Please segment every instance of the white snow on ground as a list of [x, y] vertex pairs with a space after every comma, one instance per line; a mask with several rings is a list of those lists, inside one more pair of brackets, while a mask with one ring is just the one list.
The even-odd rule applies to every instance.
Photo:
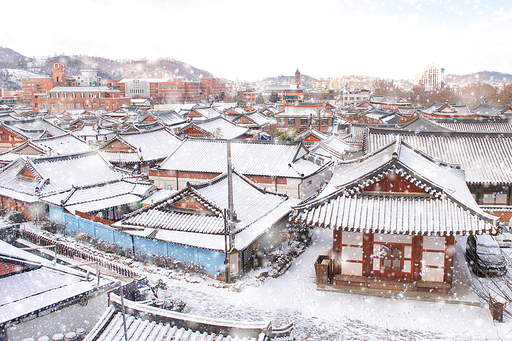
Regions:
[[[288, 271], [279, 278], [270, 278], [263, 281], [249, 275], [236, 284], [226, 285], [218, 281], [198, 275], [181, 273], [155, 268], [150, 265], [144, 267], [151, 282], [155, 283], [160, 277], [168, 284], [167, 293], [159, 292], [186, 302], [186, 312], [194, 315], [240, 321], [271, 320], [273, 325], [278, 327], [289, 322], [295, 323], [292, 335], [298, 340], [512, 340], [512, 322], [494, 323], [491, 317], [487, 306], [476, 306], [438, 302], [431, 302], [408, 299], [403, 300], [317, 290], [315, 280], [314, 263], [319, 254], [326, 254], [332, 245], [332, 234], [331, 230], [317, 229], [315, 233], [315, 242], [300, 256], [294, 262]], [[465, 268], [463, 257], [458, 249], [457, 259]]]
[[332, 232], [328, 230], [315, 230], [316, 242], [297, 259], [287, 273], [276, 279], [269, 279], [259, 285], [241, 286], [242, 290], [238, 292], [208, 286], [209, 281], [198, 283], [189, 283], [177, 280], [168, 280], [171, 295], [187, 302], [188, 312], [196, 315], [239, 320], [270, 319], [276, 327], [289, 322], [295, 323], [293, 335], [299, 340], [472, 340], [489, 340], [512, 339], [512, 329], [509, 323], [494, 324], [487, 307], [483, 307], [413, 300], [400, 300], [334, 292], [316, 291], [314, 263], [319, 254], [326, 254], [332, 243]]

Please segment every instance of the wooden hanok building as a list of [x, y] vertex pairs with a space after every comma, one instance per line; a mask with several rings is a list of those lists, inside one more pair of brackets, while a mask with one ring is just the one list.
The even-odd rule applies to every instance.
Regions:
[[451, 287], [455, 235], [480, 234], [495, 234], [499, 226], [499, 218], [484, 212], [473, 199], [464, 179], [464, 173], [458, 166], [439, 162], [412, 148], [398, 137], [394, 142], [370, 155], [342, 163], [325, 189], [315, 200], [296, 206], [291, 216], [292, 222], [333, 229], [333, 248], [328, 255], [320, 256], [315, 267], [320, 269], [324, 263], [327, 276], [318, 275], [320, 284], [332, 283], [337, 286], [358, 286], [362, 288], [386, 289], [448, 292]]

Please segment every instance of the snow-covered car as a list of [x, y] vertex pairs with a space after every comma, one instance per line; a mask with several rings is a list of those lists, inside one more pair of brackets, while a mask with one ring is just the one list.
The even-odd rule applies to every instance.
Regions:
[[502, 276], [506, 274], [507, 270], [505, 258], [496, 241], [489, 235], [479, 235], [477, 236], [471, 235], [467, 237], [466, 250], [466, 259], [469, 266], [475, 275], [480, 277], [491, 276]]
[[500, 248], [508, 248], [512, 247], [512, 235], [510, 232], [510, 227], [504, 226], [501, 234], [494, 236], [494, 238], [498, 244]]

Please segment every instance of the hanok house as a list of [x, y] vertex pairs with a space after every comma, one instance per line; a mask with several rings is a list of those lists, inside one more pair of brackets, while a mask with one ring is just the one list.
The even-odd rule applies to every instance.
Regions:
[[[153, 189], [152, 185], [137, 186], [138, 181], [128, 172], [116, 169], [96, 152], [89, 152], [62, 156], [30, 158], [20, 158], [0, 170], [0, 204], [3, 209], [12, 209], [22, 212], [27, 219], [34, 220], [49, 216], [51, 219], [61, 221], [61, 212], [69, 206], [84, 213], [98, 215], [102, 218], [113, 220], [125, 213], [133, 210], [149, 191]], [[42, 198], [47, 198], [49, 202], [43, 203]], [[70, 206], [81, 204], [81, 206]]]
[[474, 200], [464, 180], [464, 173], [459, 167], [434, 160], [399, 139], [372, 154], [342, 164], [324, 191], [314, 200], [295, 207], [291, 220], [296, 223], [333, 229], [333, 248], [328, 255], [321, 255], [317, 262], [319, 284], [331, 283], [336, 286], [357, 286], [364, 289], [381, 288], [414, 291], [433, 291], [448, 292], [452, 284], [452, 271], [454, 248], [454, 236], [472, 234], [494, 234], [498, 232], [499, 218], [484, 212]]
[[[300, 142], [274, 142], [239, 140], [231, 140], [232, 162], [235, 170], [246, 176], [261, 187], [277, 192], [285, 193], [291, 197], [305, 199], [317, 194], [319, 190], [330, 178], [331, 174], [330, 163], [323, 165], [319, 165], [309, 160], [308, 149]], [[150, 169], [149, 177], [159, 188], [171, 190], [179, 190], [184, 188], [188, 182], [196, 183], [215, 178], [226, 171], [227, 157], [227, 140], [190, 139], [183, 142], [178, 149], [158, 166]]]
[[368, 128], [364, 144], [364, 153], [373, 153], [394, 140], [400, 135], [401, 139], [413, 147], [437, 160], [460, 165], [465, 173], [465, 180], [475, 200], [485, 211], [502, 216], [503, 221], [509, 221], [512, 216], [512, 160], [512, 132], [452, 131], [423, 131], [382, 128]]
[[101, 155], [110, 162], [118, 167], [133, 169], [134, 171], [147, 174], [150, 168], [156, 165], [175, 151], [183, 141], [166, 128], [155, 129], [155, 130], [130, 133], [119, 133], [99, 148]]
[[6, 152], [0, 154], [0, 165], [4, 166], [17, 159], [22, 155], [33, 157], [54, 156], [91, 151], [91, 147], [84, 141], [76, 137], [70, 133], [54, 137], [30, 140]]
[[198, 121], [193, 121], [186, 125], [176, 131], [176, 134], [182, 137], [211, 138], [238, 139], [246, 139], [249, 129], [245, 127], [239, 126], [220, 116], [210, 119]]
[[[231, 276], [237, 276], [253, 267], [255, 254], [258, 250], [275, 246], [282, 236], [286, 238], [288, 229], [287, 218], [292, 206], [298, 204], [299, 200], [290, 198], [283, 194], [274, 193], [261, 188], [236, 171], [232, 175], [231, 187], [229, 177], [225, 173], [213, 179], [197, 184], [189, 184], [180, 191], [169, 197], [131, 213], [124, 219], [114, 225], [126, 233], [148, 239], [146, 252], [152, 254], [158, 251], [175, 260], [199, 266], [203, 271], [212, 276], [224, 277], [225, 261], [228, 256]], [[234, 219], [233, 230], [227, 231], [229, 203], [231, 199]], [[233, 188], [230, 196], [229, 187]]]
[[478, 116], [473, 113], [469, 109], [466, 105], [455, 105], [451, 104], [434, 102], [429, 106], [420, 110], [423, 115], [427, 117], [436, 119], [439, 118], [461, 119], [462, 118], [474, 118], [481, 117], [483, 116]]
[[0, 151], [6, 151], [13, 148], [18, 146], [26, 142], [29, 138], [26, 136], [13, 129], [9, 126], [2, 123], [0, 123]]

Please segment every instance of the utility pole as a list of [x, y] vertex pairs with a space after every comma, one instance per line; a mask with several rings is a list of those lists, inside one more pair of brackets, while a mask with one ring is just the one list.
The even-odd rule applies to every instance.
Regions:
[[228, 191], [228, 199], [227, 218], [229, 238], [229, 244], [228, 250], [231, 251], [234, 247], [234, 229], [236, 217], [236, 214], [234, 210], [233, 195], [233, 178], [232, 176], [233, 172], [231, 160], [231, 141], [227, 139], [227, 169]]

